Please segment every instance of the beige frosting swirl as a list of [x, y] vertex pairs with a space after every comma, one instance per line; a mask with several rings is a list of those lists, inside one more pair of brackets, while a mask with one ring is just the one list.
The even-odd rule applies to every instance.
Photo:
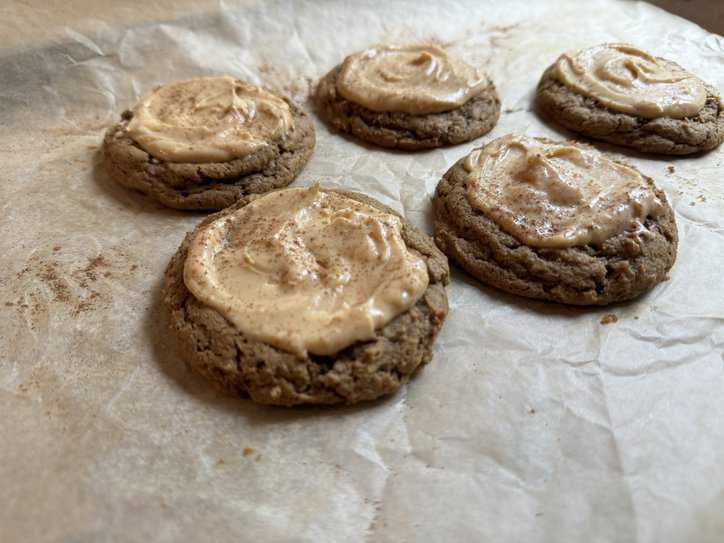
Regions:
[[342, 65], [337, 82], [337, 90], [346, 99], [377, 112], [402, 112], [412, 114], [426, 114], [447, 111], [462, 105], [488, 85], [488, 79], [472, 66], [451, 57], [440, 47], [433, 45], [386, 46], [381, 45], [347, 57]]
[[190, 245], [184, 271], [185, 284], [197, 299], [219, 311], [244, 334], [300, 356], [308, 353], [331, 355], [356, 342], [374, 338], [375, 331], [412, 306], [424, 292], [429, 280], [425, 262], [419, 255], [408, 250], [401, 236], [401, 222], [399, 218], [337, 193], [324, 191], [315, 186], [276, 191], [259, 198], [231, 214], [215, 220], [195, 236]]
[[556, 62], [555, 69], [559, 80], [574, 91], [595, 98], [609, 109], [647, 118], [667, 117], [680, 118], [695, 116], [705, 105], [707, 93], [702, 81], [673, 62], [655, 57], [630, 45], [613, 43], [600, 45], [586, 49], [564, 53]]
[[293, 126], [293, 119], [289, 105], [284, 100], [254, 85], [226, 76], [216, 77], [203, 77], [177, 82], [158, 88], [135, 107], [132, 118], [127, 127], [127, 133], [136, 143], [154, 157], [170, 162], [204, 163], [230, 161], [253, 153], [275, 140], [284, 137]]
[[524, 136], [506, 135], [469, 154], [464, 163], [465, 169], [469, 172], [465, 180], [468, 199], [472, 207], [481, 211], [504, 230], [529, 246], [545, 248], [560, 248], [601, 243], [610, 237], [627, 230], [637, 228], [649, 215], [656, 216], [663, 208], [652, 187], [638, 171], [613, 161], [594, 149], [569, 143], [556, 143]]

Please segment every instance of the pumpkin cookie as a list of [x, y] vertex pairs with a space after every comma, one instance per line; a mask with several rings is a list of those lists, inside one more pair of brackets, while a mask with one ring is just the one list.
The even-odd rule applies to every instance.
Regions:
[[122, 185], [144, 192], [168, 207], [191, 210], [220, 210], [251, 193], [263, 193], [290, 184], [311, 155], [315, 141], [313, 125], [305, 113], [293, 103], [245, 82], [225, 76], [221, 77], [203, 77], [174, 83], [158, 88], [132, 110], [124, 112], [121, 121], [107, 132], [104, 141], [105, 165], [111, 179]]
[[541, 138], [509, 135], [493, 141], [458, 161], [441, 179], [433, 199], [435, 241], [444, 252], [470, 274], [486, 284], [521, 296], [578, 305], [603, 305], [636, 297], [664, 280], [676, 257], [677, 231], [673, 212], [663, 192], [634, 168], [614, 161], [590, 147], [570, 142], [556, 142]]
[[385, 147], [409, 150], [427, 149], [469, 141], [489, 132], [497, 122], [500, 112], [500, 102], [494, 84], [477, 69], [451, 57], [440, 47], [433, 45], [413, 45], [409, 46], [378, 46], [347, 57], [342, 64], [334, 68], [319, 82], [315, 97], [319, 110], [333, 128], [368, 142]]
[[568, 129], [592, 138], [630, 147], [644, 152], [675, 155], [684, 155], [708, 150], [718, 146], [724, 138], [724, 115], [718, 91], [671, 61], [656, 57], [627, 44], [605, 44], [587, 49], [565, 53], [543, 74], [536, 95], [538, 109], [547, 117]]
[[448, 310], [444, 286], [448, 282], [447, 260], [430, 239], [376, 200], [354, 193], [313, 188], [291, 188], [243, 198], [233, 206], [207, 218], [188, 235], [168, 267], [165, 278], [164, 299], [182, 356], [195, 370], [225, 388], [261, 403], [283, 405], [353, 403], [392, 393], [432, 357], [432, 345]]

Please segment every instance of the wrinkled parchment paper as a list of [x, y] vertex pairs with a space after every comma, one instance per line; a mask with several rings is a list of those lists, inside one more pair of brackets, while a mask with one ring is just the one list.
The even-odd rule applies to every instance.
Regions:
[[[601, 145], [656, 179], [675, 206], [681, 241], [670, 279], [636, 302], [604, 309], [567, 308], [503, 295], [455, 271], [448, 291], [451, 307], [431, 364], [395, 396], [366, 406], [334, 409], [275, 409], [220, 395], [186, 369], [173, 353], [158, 306], [161, 274], [185, 233], [204, 216], [165, 209], [143, 196], [112, 185], [99, 168], [98, 148], [105, 128], [155, 84], [198, 75], [228, 73], [307, 100], [310, 84], [348, 54], [376, 42], [436, 39], [470, 62], [488, 67], [503, 99], [502, 119], [492, 133], [470, 144], [422, 153], [391, 152], [361, 145], [331, 133], [317, 121], [317, 150], [296, 182], [361, 190], [398, 210], [430, 232], [430, 197], [442, 172], [475, 146], [511, 131], [559, 138], [567, 136], [531, 112], [531, 95], [541, 72], [563, 49], [625, 40], [675, 60], [724, 91], [724, 39], [645, 3], [609, 0], [400, 2], [105, 1], [77, 0], [52, 9], [43, 2], [11, 2], [0, 10], [0, 201], [2, 208], [0, 291], [0, 541], [76, 542], [105, 541], [293, 541], [297, 542], [514, 541], [720, 542], [724, 540], [724, 195], [721, 149], [692, 159], [652, 158]], [[601, 318], [612, 313], [619, 321], [604, 325]]]

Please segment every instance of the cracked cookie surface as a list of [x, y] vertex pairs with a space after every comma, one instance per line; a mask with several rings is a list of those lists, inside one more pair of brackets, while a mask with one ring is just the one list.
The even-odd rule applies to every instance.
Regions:
[[[673, 212], [662, 191], [654, 187], [656, 196], [664, 203], [664, 212], [655, 218], [648, 216], [640, 232], [627, 231], [607, 239], [600, 246], [588, 245], [558, 249], [529, 247], [504, 231], [493, 221], [471, 206], [466, 195], [464, 157], [447, 172], [438, 184], [433, 200], [435, 241], [444, 253], [469, 274], [486, 284], [514, 294], [532, 298], [576, 305], [603, 305], [635, 298], [665, 279], [676, 258], [677, 231]], [[653, 187], [653, 180], [646, 178], [647, 182]]]
[[643, 152], [673, 155], [685, 155], [713, 149], [724, 141], [724, 111], [719, 97], [715, 89], [707, 85], [707, 98], [704, 106], [697, 116], [680, 119], [665, 117], [650, 119], [610, 110], [593, 98], [584, 96], [570, 89], [554, 76], [554, 67], [549, 67], [541, 78], [536, 93], [536, 106], [544, 116], [570, 130], [592, 138], [636, 149]]
[[496, 124], [500, 114], [500, 101], [495, 87], [492, 82], [481, 92], [459, 107], [452, 110], [440, 113], [415, 115], [401, 112], [376, 112], [343, 98], [337, 90], [337, 83], [340, 67], [336, 67], [318, 82], [315, 98], [316, 104], [321, 114], [334, 129], [349, 134], [367, 142], [384, 147], [408, 150], [418, 150], [458, 144], [474, 139], [490, 131]]
[[289, 185], [307, 162], [315, 146], [315, 135], [312, 121], [298, 106], [287, 100], [291, 108], [295, 126], [292, 132], [283, 140], [275, 142], [248, 156], [226, 162], [212, 163], [184, 163], [168, 162], [157, 159], [140, 147], [126, 132], [126, 128], [133, 115], [129, 110], [123, 113], [121, 121], [109, 129], [105, 136], [103, 146], [105, 167], [111, 179], [121, 185], [143, 192], [168, 207], [187, 210], [221, 210], [249, 194], [260, 194]]
[[[177, 337], [180, 354], [196, 371], [223, 388], [241, 396], [247, 396], [259, 403], [280, 405], [357, 403], [394, 392], [432, 358], [432, 345], [447, 313], [447, 296], [445, 290], [449, 274], [447, 260], [430, 238], [402, 219], [402, 237], [407, 247], [420, 255], [426, 262], [430, 283], [417, 303], [377, 331], [375, 339], [353, 344], [332, 356], [321, 356], [310, 354], [303, 358], [250, 338], [236, 328], [217, 311], [203, 304], [193, 296], [184, 283], [183, 271], [190, 241], [196, 232], [217, 219], [246, 205], [257, 196], [250, 196], [242, 199], [231, 207], [202, 221], [186, 238], [168, 266], [164, 279], [163, 302], [170, 316], [171, 331]], [[336, 191], [348, 197], [390, 213], [397, 214], [375, 200], [360, 194], [343, 191]]]

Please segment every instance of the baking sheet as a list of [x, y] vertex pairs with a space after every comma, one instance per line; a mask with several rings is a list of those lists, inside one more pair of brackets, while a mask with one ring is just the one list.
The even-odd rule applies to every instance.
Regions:
[[[450, 313], [436, 345], [433, 362], [396, 395], [374, 404], [336, 409], [276, 409], [217, 394], [175, 358], [158, 309], [161, 273], [184, 236], [204, 215], [169, 210], [109, 182], [99, 167], [98, 149], [104, 129], [153, 85], [197, 75], [227, 73], [306, 99], [312, 82], [348, 54], [376, 42], [436, 39], [471, 63], [486, 65], [503, 99], [502, 119], [492, 133], [470, 144], [422, 153], [391, 152], [361, 145], [331, 133], [317, 121], [317, 150], [294, 185], [313, 183], [362, 191], [399, 210], [424, 230], [431, 231], [429, 199], [442, 172], [475, 146], [511, 131], [559, 138], [566, 136], [531, 113], [531, 97], [540, 73], [562, 50], [608, 41], [629, 41], [680, 63], [724, 90], [724, 39], [645, 3], [608, 0], [511, 1], [391, 2], [95, 2], [76, 0], [63, 9], [36, 2], [10, 2], [0, 9], [0, 200], [2, 207], [0, 299], [0, 541], [350, 541], [722, 541], [724, 537], [724, 299], [724, 190], [721, 174], [722, 149], [692, 159], [651, 158], [600, 145], [655, 178], [675, 207], [680, 235], [679, 257], [669, 280], [638, 301], [605, 309], [577, 309], [523, 300], [480, 286], [457, 270], [449, 287]], [[618, 321], [600, 324], [612, 312]]]

